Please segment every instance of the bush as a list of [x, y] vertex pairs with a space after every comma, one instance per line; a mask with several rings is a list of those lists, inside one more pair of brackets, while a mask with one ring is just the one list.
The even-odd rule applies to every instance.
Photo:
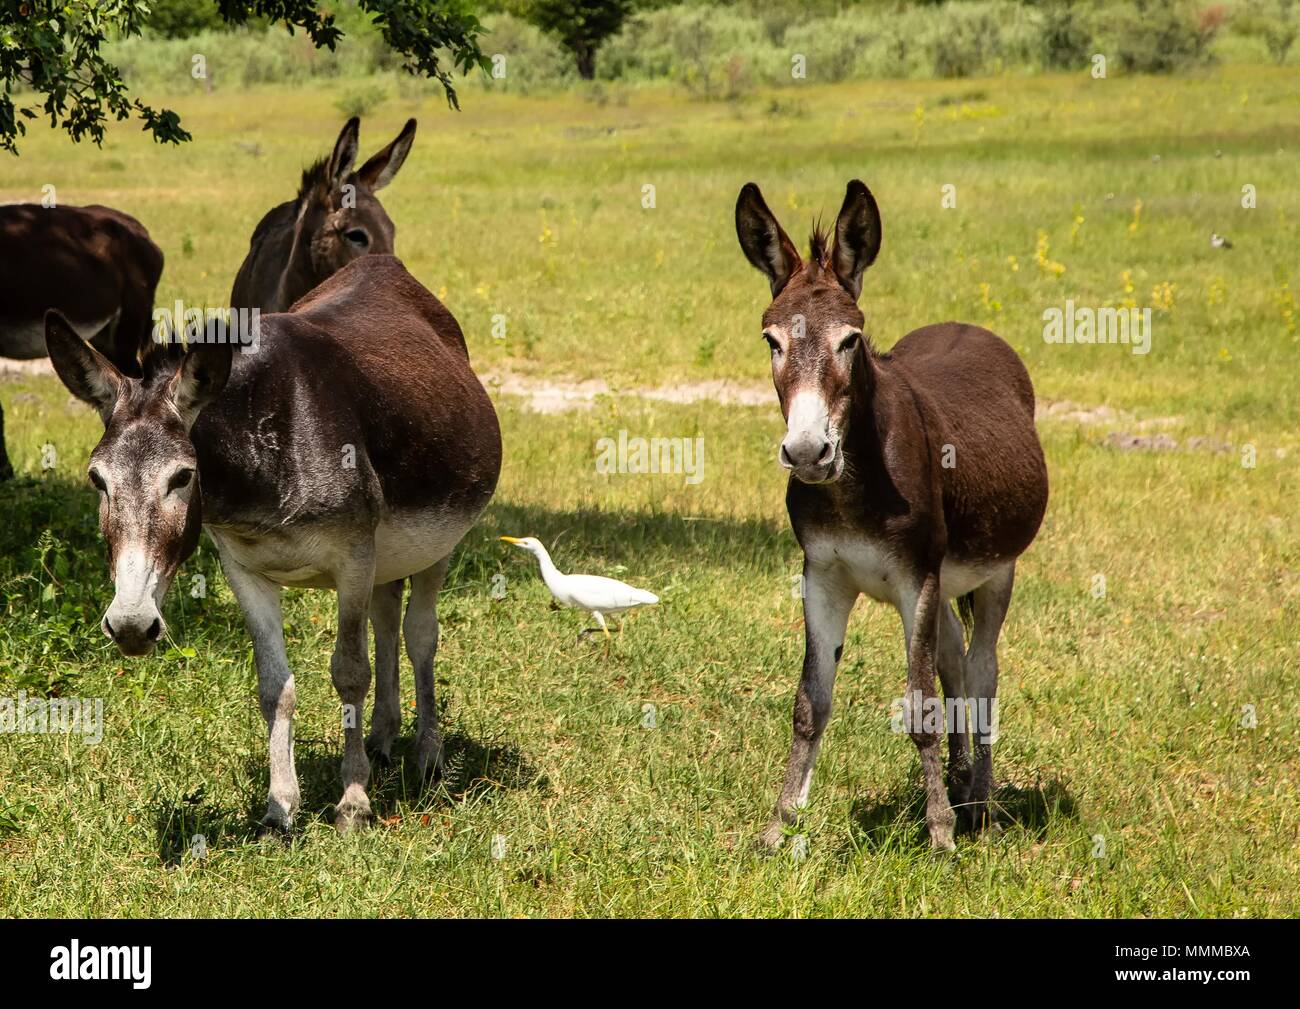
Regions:
[[1205, 64], [1213, 60], [1209, 48], [1221, 24], [1221, 20], [1199, 20], [1184, 0], [1137, 0], [1134, 9], [1123, 22], [1123, 29], [1116, 47], [1117, 56], [1124, 71], [1136, 73], [1167, 74]]
[[226, 25], [221, 17], [215, 0], [152, 0], [150, 14], [146, 22], [147, 29], [152, 33], [164, 38], [173, 39], [187, 38], [203, 31], [222, 28]]
[[933, 73], [935, 77], [950, 78], [970, 76], [985, 70], [1001, 51], [1002, 31], [1000, 20], [993, 12], [985, 9], [974, 10], [949, 3], [945, 9], [949, 16], [935, 24], [931, 40]]
[[1300, 36], [1300, 2], [1292, 0], [1261, 0], [1247, 6], [1244, 11], [1235, 18], [1235, 27], [1239, 33], [1248, 37], [1260, 39], [1266, 47], [1270, 57], [1278, 66], [1284, 65], [1290, 51]]
[[1093, 33], [1078, 8], [1072, 5], [1066, 0], [1059, 0], [1042, 8], [1042, 19], [1039, 31], [1039, 51], [1042, 67], [1054, 69], [1078, 69], [1086, 64], [1092, 52]]

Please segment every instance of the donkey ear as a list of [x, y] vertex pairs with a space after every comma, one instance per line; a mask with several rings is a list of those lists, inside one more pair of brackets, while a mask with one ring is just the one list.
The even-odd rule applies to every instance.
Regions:
[[171, 380], [168, 389], [171, 399], [187, 428], [191, 427], [202, 409], [220, 394], [227, 382], [231, 372], [233, 348], [229, 342], [205, 342], [194, 344], [184, 356], [176, 373]]
[[388, 184], [402, 166], [412, 146], [416, 129], [416, 120], [412, 118], [407, 121], [401, 132], [389, 145], [369, 159], [358, 173], [359, 182], [372, 191], [379, 190]]
[[58, 376], [73, 395], [96, 408], [106, 427], [124, 383], [123, 376], [113, 364], [80, 337], [57, 310], [50, 309], [45, 316], [45, 338], [48, 355]]
[[751, 182], [746, 184], [740, 192], [735, 211], [736, 230], [741, 247], [750, 263], [768, 276], [773, 297], [777, 295], [802, 263], [798, 251], [767, 206], [757, 185]]
[[327, 177], [335, 188], [342, 184], [351, 171], [358, 153], [359, 118], [354, 116], [347, 121], [339, 135], [329, 161]]
[[856, 300], [861, 293], [862, 273], [875, 261], [880, 248], [882, 237], [881, 219], [876, 202], [868, 188], [859, 179], [848, 183], [845, 199], [835, 224], [835, 243], [832, 255], [833, 268], [840, 282]]

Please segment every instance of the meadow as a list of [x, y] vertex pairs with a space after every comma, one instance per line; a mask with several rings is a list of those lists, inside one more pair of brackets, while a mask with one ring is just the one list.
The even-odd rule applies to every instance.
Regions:
[[[437, 680], [449, 761], [444, 781], [422, 789], [401, 760], [373, 778], [374, 829], [340, 839], [330, 827], [343, 737], [328, 669], [334, 597], [289, 591], [286, 635], [299, 689], [296, 753], [305, 806], [290, 844], [255, 836], [268, 778], [249, 639], [209, 542], [185, 566], [167, 603], [171, 642], [148, 660], [123, 660], [96, 626], [111, 594], [85, 464], [101, 427], [49, 374], [0, 374], [14, 481], [0, 486], [0, 695], [104, 698], [104, 740], [13, 734], [0, 741], [0, 913], [57, 916], [653, 915], [1260, 916], [1300, 912], [1300, 708], [1294, 696], [1300, 628], [1297, 534], [1300, 71], [1234, 65], [1180, 78], [1056, 76], [793, 86], [710, 103], [666, 87], [531, 95], [466, 92], [460, 114], [426, 93], [395, 91], [362, 121], [362, 155], [380, 148], [412, 114], [421, 121], [411, 158], [382, 198], [398, 229], [397, 254], [456, 313], [501, 414], [506, 459], [495, 503], [458, 552], [442, 601]], [[753, 179], [799, 245], [816, 215], [832, 218], [851, 177], [870, 185], [884, 214], [884, 247], [861, 296], [869, 333], [883, 350], [916, 325], [955, 318], [990, 326], [1019, 350], [1036, 384], [1053, 495], [1044, 528], [1023, 561], [1003, 641], [996, 781], [1007, 829], [938, 859], [927, 849], [916, 748], [890, 728], [890, 706], [906, 684], [901, 629], [893, 612], [864, 600], [855, 610], [799, 848], [766, 858], [751, 848], [776, 796], [802, 653], [798, 550], [784, 515], [784, 474], [773, 461], [782, 428], [759, 330], [768, 288], [737, 248], [731, 214], [740, 185]], [[167, 254], [160, 304], [222, 305], [261, 213], [293, 195], [301, 167], [328, 150], [341, 124], [339, 83], [166, 95], [196, 139], [162, 149], [125, 124], [98, 150], [37, 129], [0, 169], [0, 201], [104, 202], [138, 216]], [[614, 575], [661, 593], [662, 606], [633, 615], [611, 651], [577, 639], [581, 616], [553, 610], [529, 558], [496, 540], [500, 534], [540, 536], [562, 569]], [[1043, 312], [1066, 303], [1152, 308], [1151, 349], [1045, 343]], [[705, 476], [597, 473], [596, 442], [617, 435], [704, 438]], [[402, 756], [413, 736], [413, 687], [404, 661]], [[1232, 250], [1211, 248], [1211, 230], [1230, 237]]]

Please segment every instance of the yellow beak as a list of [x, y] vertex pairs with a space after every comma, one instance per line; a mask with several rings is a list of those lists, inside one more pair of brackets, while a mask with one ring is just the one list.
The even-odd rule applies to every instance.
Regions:
[[522, 541], [521, 539], [509, 536], [500, 536], [499, 540], [516, 545], [522, 545]]

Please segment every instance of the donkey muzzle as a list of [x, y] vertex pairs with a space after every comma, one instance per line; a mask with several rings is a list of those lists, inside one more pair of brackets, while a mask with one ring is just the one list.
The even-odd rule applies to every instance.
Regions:
[[150, 598], [141, 605], [132, 606], [120, 605], [116, 598], [103, 618], [101, 626], [105, 634], [116, 644], [124, 656], [144, 656], [151, 652], [163, 633], [164, 625], [161, 616]]

